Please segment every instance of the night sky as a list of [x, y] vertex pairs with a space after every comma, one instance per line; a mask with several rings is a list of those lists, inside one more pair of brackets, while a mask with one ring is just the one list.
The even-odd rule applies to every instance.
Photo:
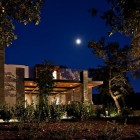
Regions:
[[[64, 65], [71, 68], [82, 69], [94, 68], [98, 66], [103, 64], [103, 61], [93, 55], [92, 50], [87, 47], [89, 41], [97, 39], [97, 40], [102, 36], [107, 34], [108, 29], [105, 25], [104, 21], [99, 18], [100, 17], [93, 18], [89, 12], [89, 9], [93, 7], [99, 8], [101, 13], [107, 8], [104, 0], [46, 0], [41, 11], [41, 22], [37, 27], [32, 23], [27, 24], [26, 26], [20, 23], [15, 22], [15, 32], [19, 38], [17, 40], [13, 41], [13, 43], [10, 47], [6, 48], [5, 61], [6, 64], [18, 64], [30, 66], [41, 63], [45, 59], [52, 61], [56, 65]], [[112, 36], [107, 40], [110, 42], [119, 42], [121, 46], [125, 45], [130, 44], [130, 39], [123, 36], [118, 33]], [[138, 83], [140, 80], [135, 80], [131, 82], [135, 85], [134, 87], [136, 92], [140, 91], [140, 87], [138, 87]], [[75, 42], [76, 38], [80, 38], [82, 42], [78, 46]]]

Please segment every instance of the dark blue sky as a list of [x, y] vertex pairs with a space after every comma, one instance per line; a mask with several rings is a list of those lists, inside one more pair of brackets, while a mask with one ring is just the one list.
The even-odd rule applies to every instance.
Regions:
[[[46, 0], [46, 1], [41, 12], [41, 22], [37, 27], [32, 23], [26, 25], [26, 26], [21, 23], [15, 22], [15, 28], [16, 26], [15, 33], [17, 34], [18, 38], [10, 47], [6, 48], [5, 63], [12, 64], [21, 64], [26, 65], [33, 66], [38, 63], [42, 63], [43, 59], [51, 60], [54, 64], [59, 65], [65, 65], [72, 68], [83, 69], [94, 68], [99, 65], [103, 63], [100, 59], [96, 57], [92, 54], [92, 50], [87, 47], [88, 42], [94, 39], [98, 39], [107, 33], [107, 29], [103, 21], [99, 17], [94, 18], [90, 15], [89, 10], [90, 8], [95, 7], [100, 8], [100, 12], [104, 11], [106, 7], [106, 3], [102, 0]], [[110, 37], [108, 40], [114, 42], [119, 42], [122, 46], [129, 43], [129, 38], [123, 37], [119, 33]], [[81, 38], [82, 42], [79, 46], [75, 42], [76, 38]], [[135, 91], [140, 91], [140, 87], [135, 86]], [[138, 84], [138, 80], [133, 81], [134, 85]]]

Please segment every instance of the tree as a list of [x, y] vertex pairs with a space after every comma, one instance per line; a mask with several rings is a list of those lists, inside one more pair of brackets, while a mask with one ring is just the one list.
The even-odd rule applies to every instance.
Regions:
[[[126, 104], [125, 104], [124, 100], [126, 96], [132, 93], [133, 93], [133, 89], [130, 84], [129, 81], [129, 80], [125, 73], [122, 77], [121, 75], [122, 78], [117, 79], [117, 76], [113, 75], [114, 73], [113, 71], [110, 79], [110, 75], [109, 70], [110, 70], [109, 66], [105, 65], [107, 66], [99, 66], [98, 68], [94, 69], [89, 69], [90, 78], [91, 77], [93, 77], [95, 81], [98, 80], [102, 80], [104, 84], [98, 87], [97, 86], [97, 90], [100, 94], [100, 97], [103, 104], [103, 105], [107, 107], [108, 105], [108, 103], [113, 103], [111, 102], [114, 100], [116, 106], [118, 114], [119, 113], [120, 113], [122, 107], [125, 107]], [[110, 83], [116, 83], [118, 84], [113, 84], [109, 85], [109, 80], [110, 81], [111, 81]], [[125, 82], [124, 84], [123, 80], [119, 81], [121, 79], [123, 79], [123, 77]], [[109, 88], [110, 90], [112, 92], [109, 92]], [[113, 99], [112, 101], [111, 99], [111, 98]], [[123, 100], [123, 105], [122, 103]], [[112, 79], [114, 80], [111, 80]], [[118, 99], [115, 99], [116, 98]]]
[[37, 73], [37, 78], [36, 80], [37, 86], [39, 89], [39, 111], [41, 115], [40, 117], [44, 118], [43, 117], [44, 110], [47, 106], [48, 108], [48, 98], [50, 94], [53, 89], [54, 85], [53, 75], [54, 67], [51, 62], [45, 60], [38, 70]]
[[110, 96], [109, 92], [108, 91], [108, 87], [109, 75], [108, 70], [109, 70], [108, 66], [104, 65], [106, 66], [99, 66], [96, 68], [90, 68], [89, 71], [89, 76], [93, 78], [94, 81], [104, 81], [102, 82], [104, 83], [96, 88], [97, 92], [101, 95], [99, 95], [101, 103], [105, 106], [107, 106], [108, 103], [111, 102], [110, 98], [112, 99]]
[[114, 101], [117, 109], [118, 114], [120, 114], [121, 110], [121, 107], [118, 100], [125, 95], [131, 92], [133, 90], [128, 82], [128, 80], [126, 74], [128, 72], [131, 70], [131, 66], [130, 63], [131, 61], [129, 57], [129, 47], [125, 46], [124, 48], [120, 48], [118, 44], [119, 43], [110, 43], [106, 46], [105, 47], [103, 39], [102, 41], [101, 39], [100, 44], [94, 41], [89, 43], [89, 47], [93, 49], [93, 51], [97, 56], [102, 58], [104, 60], [105, 64], [105, 66], [101, 67], [99, 67], [99, 69], [90, 71], [91, 75], [95, 74], [94, 75], [94, 79], [96, 77], [97, 80], [104, 80], [104, 85], [102, 86], [98, 89], [99, 91], [110, 95]]
[[4, 47], [11, 45], [13, 40], [17, 38], [17, 37], [14, 33], [14, 31], [15, 27], [13, 22], [16, 21], [20, 22], [26, 25], [26, 24], [30, 22], [34, 22], [37, 26], [39, 24], [40, 20], [40, 12], [43, 2], [43, 0], [1, 0], [0, 3], [0, 66], [1, 64], [0, 69], [0, 104], [3, 105], [5, 101], [4, 92]]
[[[110, 31], [108, 31], [108, 34], [109, 36], [115, 33], [115, 32], [119, 32], [122, 34], [131, 38], [131, 47], [130, 52], [131, 56], [133, 59], [133, 61], [137, 61], [137, 62], [139, 66], [139, 70], [140, 68], [140, 31], [140, 0], [106, 0], [109, 4], [110, 8], [104, 12], [104, 13], [100, 15], [102, 19], [104, 19], [106, 23], [106, 27], [107, 26], [111, 27]], [[96, 13], [99, 13], [98, 10], [93, 8], [93, 9], [90, 10], [93, 16], [99, 15]]]
[[43, 0], [9, 0], [1, 0], [0, 3], [0, 47], [3, 47], [8, 46], [12, 44], [12, 40], [17, 38], [15, 34], [14, 33], [15, 25], [14, 27], [13, 21], [16, 20], [26, 25], [26, 24], [30, 22], [34, 22], [37, 26], [39, 24], [40, 20], [40, 12], [43, 2]]
[[39, 88], [39, 92], [40, 94], [38, 95], [43, 96], [50, 93], [52, 90], [54, 86], [53, 73], [54, 69], [54, 65], [52, 65], [52, 63], [46, 60], [45, 60], [38, 70], [37, 73], [37, 77], [36, 81], [37, 85]]

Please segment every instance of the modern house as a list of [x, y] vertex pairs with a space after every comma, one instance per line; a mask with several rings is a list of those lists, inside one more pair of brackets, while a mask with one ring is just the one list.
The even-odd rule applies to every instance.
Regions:
[[[86, 70], [78, 70], [66, 68], [62, 68], [58, 66], [56, 66], [53, 73], [54, 81], [55, 82], [53, 90], [49, 96], [49, 100], [50, 104], [55, 102], [57, 104], [69, 104], [73, 102], [73, 101], [84, 102], [88, 102], [92, 103], [92, 88], [96, 86], [102, 85], [104, 83], [101, 81], [93, 81], [91, 80], [93, 79], [88, 77], [88, 71]], [[17, 103], [19, 101], [25, 101], [29, 104], [33, 103], [35, 105], [39, 104], [38, 103], [38, 99], [39, 93], [38, 88], [35, 82], [35, 80], [37, 77], [37, 71], [40, 66], [41, 65], [35, 65], [34, 67], [24, 66], [26, 65], [21, 65], [5, 64], [4, 67], [4, 88], [5, 102], [8, 104], [13, 105]]]

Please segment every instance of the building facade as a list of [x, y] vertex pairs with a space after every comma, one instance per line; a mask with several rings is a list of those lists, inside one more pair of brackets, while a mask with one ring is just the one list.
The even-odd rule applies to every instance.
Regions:
[[20, 65], [5, 64], [4, 67], [4, 86], [5, 100], [6, 104], [13, 105], [14, 105], [18, 102], [24, 102], [25, 98], [24, 89], [24, 78], [29, 78], [29, 68], [28, 66]]
[[[92, 88], [100, 85], [104, 83], [101, 81], [92, 81], [92, 79], [88, 77], [88, 71], [84, 70], [76, 70], [67, 68], [63, 68], [56, 66], [53, 73], [54, 81], [54, 87], [52, 92], [50, 93], [49, 98], [49, 103], [62, 104], [69, 104], [73, 102], [87, 102], [92, 103]], [[38, 103], [39, 92], [36, 82], [35, 84], [35, 80], [37, 77], [37, 71], [40, 66], [41, 65], [36, 65], [32, 68], [28, 66], [21, 65], [17, 65], [5, 64], [4, 79], [4, 89], [5, 101], [7, 104], [14, 105], [18, 102], [21, 102], [31, 104], [37, 105]]]

